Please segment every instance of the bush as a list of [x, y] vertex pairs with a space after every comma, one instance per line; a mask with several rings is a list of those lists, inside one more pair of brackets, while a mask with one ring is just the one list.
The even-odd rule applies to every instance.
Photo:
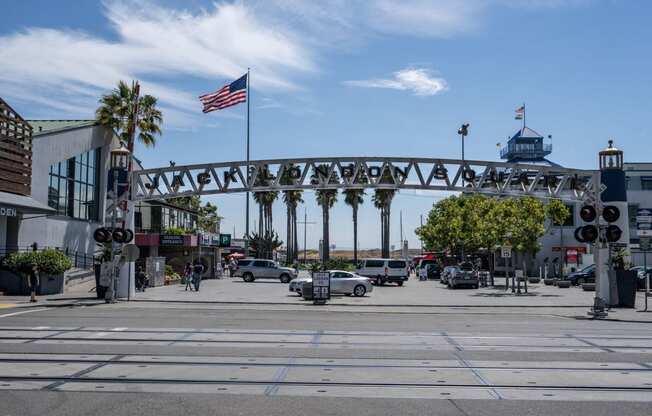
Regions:
[[33, 264], [37, 264], [41, 274], [50, 275], [59, 275], [72, 268], [72, 263], [68, 257], [62, 252], [54, 249], [47, 249], [40, 251], [18, 252], [9, 255], [2, 260], [2, 267], [11, 271], [18, 273], [28, 273], [31, 269]]

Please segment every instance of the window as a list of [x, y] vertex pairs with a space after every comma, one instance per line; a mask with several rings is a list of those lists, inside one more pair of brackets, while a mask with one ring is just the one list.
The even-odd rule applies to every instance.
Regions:
[[641, 179], [641, 189], [644, 190], [652, 190], [652, 177], [650, 176], [642, 176]]
[[97, 220], [99, 204], [99, 160], [100, 154], [99, 149], [95, 149], [70, 159], [50, 166], [48, 196], [48, 205], [57, 210], [58, 214], [84, 220]]
[[251, 260], [237, 260], [238, 266], [242, 266], [245, 267], [250, 265], [251, 261]]
[[254, 261], [253, 263], [253, 267], [267, 267], [267, 264], [269, 264], [265, 261]]
[[403, 268], [407, 267], [406, 262], [404, 261], [389, 261], [388, 263], [388, 267], [391, 268]]
[[629, 223], [631, 227], [636, 227], [637, 225], [636, 217], [638, 213], [639, 205], [640, 204], [628, 204], [628, 209]]
[[367, 260], [365, 264], [365, 267], [383, 267], [384, 265], [384, 261], [380, 260]]

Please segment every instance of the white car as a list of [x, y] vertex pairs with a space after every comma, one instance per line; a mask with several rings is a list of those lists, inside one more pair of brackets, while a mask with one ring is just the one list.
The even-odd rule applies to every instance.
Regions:
[[401, 286], [408, 280], [409, 274], [407, 261], [399, 259], [364, 259], [357, 265], [356, 274], [370, 278], [376, 285], [382, 285], [387, 282], [391, 282]]
[[[369, 279], [365, 277], [351, 272], [340, 270], [329, 270], [330, 276], [331, 294], [337, 294], [352, 295], [357, 297], [361, 297], [373, 291], [373, 287]], [[301, 296], [302, 292], [303, 284], [307, 282], [312, 282], [312, 277], [307, 278], [301, 278], [297, 280], [293, 290]], [[291, 287], [289, 291], [293, 291]]]
[[304, 282], [308, 281], [312, 281], [312, 279], [310, 275], [302, 276], [301, 275], [296, 279], [292, 280], [289, 285], [289, 290], [290, 292], [294, 292], [300, 295], [301, 293], [301, 286]]

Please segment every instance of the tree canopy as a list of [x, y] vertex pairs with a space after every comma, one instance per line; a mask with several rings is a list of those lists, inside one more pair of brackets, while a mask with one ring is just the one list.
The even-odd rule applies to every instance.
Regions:
[[493, 249], [500, 245], [509, 244], [517, 251], [534, 253], [541, 249], [538, 240], [546, 232], [545, 223], [546, 219], [565, 221], [564, 208], [568, 216], [567, 208], [559, 201], [553, 201], [545, 205], [541, 200], [532, 197], [510, 198], [489, 197], [479, 194], [451, 196], [434, 204], [424, 225], [415, 231], [423, 242], [424, 249], [431, 251], [448, 251], [452, 253], [472, 253], [482, 249]]

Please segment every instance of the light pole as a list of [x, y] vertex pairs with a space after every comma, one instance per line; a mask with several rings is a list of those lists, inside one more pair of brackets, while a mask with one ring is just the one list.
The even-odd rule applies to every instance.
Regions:
[[469, 123], [465, 123], [461, 125], [457, 132], [461, 137], [462, 139], [462, 186], [464, 186], [464, 182], [465, 160], [465, 138], [468, 134]]
[[[113, 233], [117, 228], [118, 199], [118, 184], [121, 172], [126, 172], [130, 162], [131, 152], [121, 143], [119, 148], [113, 149], [110, 153], [110, 166], [113, 182], [111, 200], [112, 198], [112, 210], [111, 227]], [[115, 256], [118, 242], [117, 244], [112, 238], [111, 245], [112, 279], [111, 291], [106, 295], [110, 295], [106, 299], [107, 303], [111, 302], [115, 302], [116, 295], [118, 288], [117, 284], [119, 275], [117, 262]]]

